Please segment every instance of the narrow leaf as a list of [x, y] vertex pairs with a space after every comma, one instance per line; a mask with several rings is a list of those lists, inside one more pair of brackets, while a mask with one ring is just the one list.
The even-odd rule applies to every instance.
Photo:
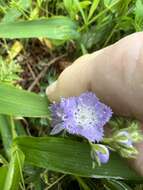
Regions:
[[81, 14], [85, 24], [86, 24], [86, 17], [82, 7], [81, 6], [80, 2], [78, 1], [80, 0], [74, 0], [75, 5], [77, 6]]
[[33, 93], [28, 92], [24, 90], [18, 89], [9, 85], [4, 84], [0, 83], [0, 113], [3, 114], [18, 116], [33, 117], [37, 117], [48, 116], [49, 113], [48, 108], [48, 103], [47, 98], [39, 96]]
[[4, 166], [0, 167], [0, 190], [3, 190], [6, 177], [8, 169], [8, 167], [7, 166]]
[[0, 26], [0, 38], [31, 38], [46, 37], [51, 39], [60, 40], [68, 40], [78, 38], [79, 36], [78, 32], [76, 30], [76, 26], [74, 22], [72, 21], [67, 17], [61, 16], [56, 16], [58, 17], [54, 17], [47, 19], [36, 20], [28, 21], [21, 21], [5, 23], [1, 23]]
[[0, 132], [2, 139], [3, 145], [6, 153], [8, 157], [9, 159], [11, 154], [12, 136], [12, 131], [10, 127], [10, 121], [8, 117], [3, 115], [0, 115]]
[[92, 161], [90, 155], [90, 148], [89, 144], [85, 143], [81, 143], [76, 141], [71, 140], [62, 138], [50, 137], [18, 137], [15, 141], [16, 145], [22, 150], [25, 155], [25, 160], [26, 158], [27, 163], [32, 164], [39, 167], [47, 168], [47, 169], [64, 173], [71, 174], [78, 176], [90, 177], [95, 178], [105, 178], [128, 179], [139, 179], [138, 175], [128, 167], [128, 165], [117, 155], [112, 153], [109, 163], [101, 166], [96, 166], [93, 170], [92, 165]]
[[111, 180], [112, 179], [108, 180], [105, 182], [105, 184], [107, 188], [107, 189], [114, 190], [132, 190], [128, 185], [121, 181], [118, 181], [113, 179]]
[[100, 1], [101, 0], [93, 0], [93, 2], [89, 11], [88, 20], [90, 20], [94, 13]]
[[5, 181], [5, 184], [3, 190], [18, 190], [19, 188], [20, 179], [22, 178], [22, 170], [24, 162], [24, 155], [21, 151], [17, 149], [13, 154], [13, 155], [10, 162], [7, 173]]
[[19, 0], [17, 3], [17, 7], [16, 5], [14, 6], [9, 5], [9, 7], [6, 12], [2, 20], [2, 22], [8, 22], [16, 20], [17, 18], [21, 16], [24, 11], [29, 7], [30, 7], [30, 6], [32, 2], [29, 0]]

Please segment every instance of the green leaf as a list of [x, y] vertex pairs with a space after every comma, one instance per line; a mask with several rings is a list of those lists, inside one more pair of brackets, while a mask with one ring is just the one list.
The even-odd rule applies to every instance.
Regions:
[[19, 188], [20, 179], [24, 178], [22, 176], [22, 170], [24, 162], [24, 155], [20, 150], [16, 149], [13, 153], [8, 169], [7, 174], [5, 180], [5, 184], [3, 190], [18, 190]]
[[138, 18], [143, 18], [143, 10], [142, 12], [143, 8], [143, 1], [141, 0], [137, 0], [135, 6], [136, 4], [135, 11], [135, 16]]
[[14, 141], [19, 148], [25, 154], [25, 158], [27, 162], [28, 163], [39, 167], [46, 168], [50, 170], [56, 171], [64, 173], [71, 174], [78, 176], [90, 177], [95, 178], [105, 178], [128, 179], [139, 179], [139, 176], [127, 166], [126, 162], [123, 161], [119, 156], [120, 155], [112, 154], [109, 163], [101, 166], [96, 166], [93, 170], [92, 165], [92, 161], [90, 155], [90, 148], [89, 144], [85, 143], [81, 143], [76, 141], [71, 140], [62, 138], [50, 137], [18, 137]]
[[143, 0], [138, 0], [136, 1], [135, 12], [135, 24], [134, 22], [135, 26], [136, 31], [142, 31], [143, 27]]
[[86, 1], [86, 0], [79, 2], [80, 3], [80, 7], [83, 9], [87, 9], [88, 7], [91, 3], [89, 0]]
[[6, 62], [0, 55], [0, 82], [4, 82], [8, 84], [13, 84], [18, 81], [20, 80], [20, 77], [19, 76], [22, 71], [22, 70], [19, 64], [14, 61]]
[[9, 117], [2, 115], [0, 115], [0, 132], [2, 139], [3, 145], [6, 153], [8, 157], [9, 159], [11, 154], [12, 136], [12, 130], [11, 130]]
[[16, 2], [17, 1], [13, 2], [15, 1], [8, 3], [10, 4], [8, 9], [6, 10], [6, 14], [4, 16], [2, 20], [2, 22], [10, 22], [15, 20], [22, 15], [27, 8], [30, 7], [30, 6], [32, 2], [29, 0], [19, 0]]
[[28, 92], [24, 90], [19, 89], [12, 86], [0, 83], [0, 113], [3, 114], [18, 116], [33, 117], [48, 117], [49, 113], [48, 106], [48, 101], [46, 97], [42, 97], [37, 95], [33, 93]]
[[107, 189], [108, 190], [108, 189], [113, 190], [132, 190], [128, 185], [121, 181], [118, 181], [113, 179], [111, 180], [112, 179], [108, 180], [105, 182], [105, 186]]
[[[0, 168], [0, 189], [5, 190], [17, 190], [19, 186], [20, 179], [22, 178], [22, 169], [24, 162], [24, 156], [23, 152], [20, 151], [22, 150], [16, 149], [12, 154], [12, 156], [9, 164], [7, 168], [7, 166], [3, 167]], [[3, 117], [3, 120], [7, 118], [5, 117]], [[3, 127], [5, 127], [4, 125]]]
[[[13, 118], [6, 115], [0, 115], [0, 133], [2, 140], [2, 141], [6, 155], [8, 159], [11, 157], [11, 150], [13, 137], [12, 124], [16, 125], [15, 126], [16, 133], [19, 135], [25, 135], [26, 137], [26, 132], [25, 132], [23, 127], [19, 121], [16, 121], [15, 123]], [[12, 119], [13, 121], [14, 123], [12, 123]]]
[[7, 166], [4, 166], [0, 167], [0, 189], [3, 190], [4, 186], [4, 184], [6, 177], [8, 169], [8, 167]]
[[80, 10], [82, 16], [84, 20], [86, 20], [85, 15], [83, 9], [87, 9], [88, 7], [91, 3], [92, 2], [88, 1], [83, 0], [85, 1], [73, 0], [63, 0], [64, 5], [69, 14], [72, 19], [76, 19], [76, 16]]
[[116, 3], [120, 1], [118, 0], [104, 0], [104, 3], [105, 7], [109, 8], [109, 10], [111, 6], [112, 8], [112, 5], [116, 4]]
[[75, 178], [78, 182], [80, 186], [81, 186], [83, 190], [91, 190], [89, 186], [88, 187], [88, 183], [87, 185], [82, 178], [78, 176], [75, 176]]
[[89, 11], [88, 20], [90, 20], [94, 13], [100, 1], [101, 0], [94, 0], [91, 7]]
[[73, 4], [74, 6], [73, 0], [63, 0], [64, 6], [65, 8], [68, 12], [71, 18], [74, 19], [74, 18], [77, 13], [77, 11], [73, 10]]
[[86, 16], [84, 12], [80, 2], [78, 1], [80, 0], [74, 0], [74, 4], [76, 5], [79, 10], [81, 14], [85, 24], [86, 24]]
[[67, 17], [61, 16], [56, 16], [58, 17], [54, 17], [47, 19], [36, 20], [28, 21], [21, 21], [5, 23], [1, 23], [0, 26], [0, 38], [31, 38], [46, 37], [50, 39], [62, 40], [66, 40], [75, 39], [79, 37], [79, 35], [77, 31], [76, 30], [76, 24]]

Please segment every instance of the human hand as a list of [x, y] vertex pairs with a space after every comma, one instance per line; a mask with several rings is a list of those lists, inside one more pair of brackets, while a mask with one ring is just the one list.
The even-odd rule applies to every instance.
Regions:
[[[113, 112], [121, 116], [127, 116], [136, 118], [140, 121], [143, 121], [143, 105], [142, 107], [143, 90], [143, 32], [138, 32], [140, 33], [135, 33], [124, 38], [112, 45], [91, 54], [84, 55], [78, 59], [70, 66], [62, 72], [58, 80], [53, 84], [47, 88], [46, 92], [48, 96], [51, 101], [58, 101], [62, 97], [66, 97], [80, 95], [82, 92], [89, 91], [95, 92], [97, 96], [103, 102], [108, 105], [112, 108]], [[137, 145], [139, 152], [137, 159], [133, 160], [134, 168], [143, 176], [143, 142]]]

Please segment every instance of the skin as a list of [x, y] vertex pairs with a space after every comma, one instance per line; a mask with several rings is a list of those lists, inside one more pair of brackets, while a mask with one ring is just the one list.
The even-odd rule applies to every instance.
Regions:
[[[128, 36], [120, 40], [114, 44], [93, 53], [85, 55], [79, 58], [70, 66], [63, 71], [59, 77], [57, 81], [47, 88], [46, 93], [51, 101], [58, 101], [62, 97], [67, 97], [80, 95], [82, 92], [89, 91], [95, 92], [102, 102], [108, 105], [112, 108], [113, 112], [120, 116], [124, 116], [133, 117], [137, 119], [141, 122], [143, 122], [143, 108], [142, 104], [143, 100], [143, 32], [139, 32]], [[139, 152], [137, 159], [131, 160], [131, 164], [137, 172], [143, 176], [143, 142], [136, 145]]]

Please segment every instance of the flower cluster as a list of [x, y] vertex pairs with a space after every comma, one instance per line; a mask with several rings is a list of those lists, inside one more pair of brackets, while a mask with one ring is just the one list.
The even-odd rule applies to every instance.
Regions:
[[136, 158], [136, 156], [138, 153], [138, 152], [134, 146], [134, 143], [141, 141], [142, 141], [143, 137], [143, 136], [140, 130], [139, 129], [139, 124], [137, 122], [133, 121], [130, 121], [132, 122], [128, 124], [129, 126], [125, 128], [118, 130], [113, 133], [111, 138], [108, 139], [108, 137], [106, 140], [109, 145], [114, 149], [118, 151], [120, 153], [122, 157], [131, 158]]
[[55, 103], [51, 106], [52, 118], [52, 126], [53, 128], [51, 132], [52, 135], [57, 134], [63, 131], [86, 138], [89, 142], [91, 149], [91, 156], [93, 163], [97, 162], [99, 166], [102, 163], [107, 163], [109, 159], [109, 148], [120, 153], [121, 156], [128, 158], [132, 158], [136, 157], [137, 153], [138, 153], [136, 149], [133, 144], [134, 142], [138, 142], [143, 139], [143, 137], [140, 132], [138, 124], [135, 122], [130, 121], [130, 125], [125, 128], [122, 128], [125, 120], [118, 117], [116, 122], [115, 118], [108, 123], [113, 126], [112, 133], [108, 137], [104, 137], [104, 128], [105, 124], [109, 121], [112, 115], [112, 111], [111, 108], [104, 104], [99, 101], [95, 94], [90, 92], [86, 92], [77, 97], [64, 98], [63, 97], [59, 103]]
[[54, 134], [58, 133], [62, 130], [65, 130], [71, 134], [81, 135], [82, 136], [88, 139], [89, 141], [94, 142], [98, 142], [102, 140], [104, 134], [104, 130], [103, 127], [109, 120], [112, 115], [112, 112], [110, 108], [99, 101], [97, 97], [93, 93], [89, 92], [85, 93], [84, 93], [78, 97], [72, 97], [67, 99], [63, 98], [60, 103], [56, 103], [52, 105], [52, 111], [53, 125], [54, 127], [51, 133]]
[[[71, 134], [74, 134], [79, 135], [84, 137], [89, 140], [87, 141], [94, 142], [98, 142], [102, 141], [104, 134], [104, 125], [108, 122], [112, 115], [112, 110], [107, 106], [99, 101], [95, 94], [90, 92], [87, 92], [82, 94], [78, 97], [62, 98], [60, 103], [57, 103], [53, 104], [51, 108], [52, 112], [52, 116], [53, 120], [52, 121], [53, 129], [50, 134], [56, 134], [64, 130]], [[103, 154], [102, 151], [98, 150], [97, 149], [96, 154], [100, 159], [101, 163], [104, 163], [108, 161], [109, 157], [109, 153], [108, 148]]]

